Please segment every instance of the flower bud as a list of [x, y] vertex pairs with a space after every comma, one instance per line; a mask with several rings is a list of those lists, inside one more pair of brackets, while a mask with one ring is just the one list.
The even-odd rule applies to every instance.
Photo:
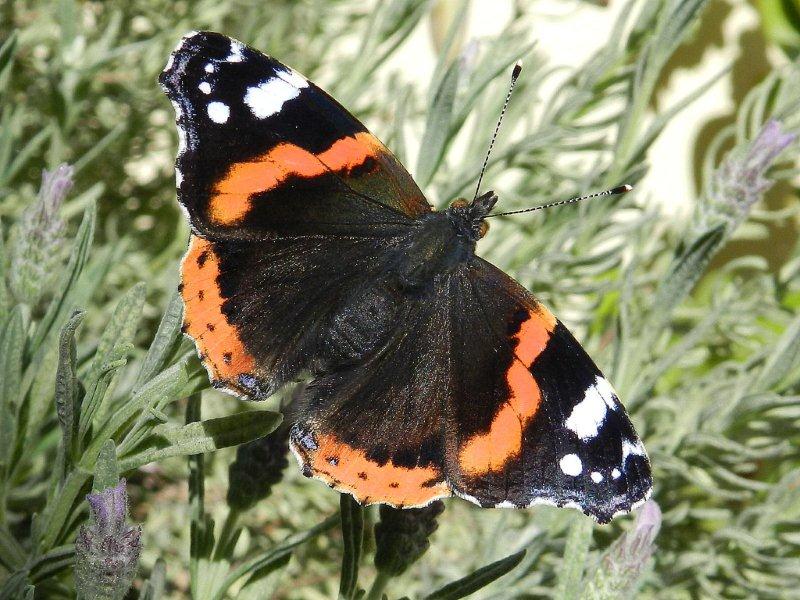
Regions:
[[80, 527], [75, 546], [76, 557], [75, 570], [76, 589], [81, 597], [86, 600], [122, 600], [130, 588], [136, 572], [141, 548], [141, 527], [126, 525], [127, 507], [126, 479], [121, 479], [116, 486], [87, 495], [93, 524]]
[[414, 509], [397, 509], [384, 505], [380, 505], [380, 520], [375, 527], [375, 539], [376, 545], [375, 566], [382, 572], [392, 576], [400, 575], [426, 552], [429, 546], [429, 537], [438, 527], [437, 518], [444, 510], [444, 502], [435, 501], [426, 507]]
[[288, 464], [287, 456], [290, 427], [285, 422], [278, 429], [266, 436], [241, 445], [237, 449], [235, 461], [229, 466], [229, 485], [227, 495], [227, 501], [231, 509], [242, 511], [247, 510], [270, 495], [272, 487], [281, 481], [283, 472]]
[[52, 287], [59, 275], [64, 256], [64, 244], [65, 224], [58, 213], [60, 206], [73, 184], [73, 167], [63, 163], [52, 172], [43, 171], [41, 188], [37, 200], [25, 209], [19, 221], [12, 230], [10, 244], [11, 267], [9, 274], [9, 283], [11, 291], [17, 301], [35, 306]]
[[712, 200], [716, 208], [729, 218], [735, 219], [746, 214], [774, 182], [765, 177], [766, 173], [783, 151], [796, 140], [797, 134], [785, 133], [783, 124], [774, 118], [766, 123], [753, 141], [745, 148], [735, 150], [728, 155], [714, 174]]
[[648, 500], [638, 512], [633, 530], [620, 536], [606, 552], [587, 589], [586, 598], [594, 600], [600, 600], [630, 597], [635, 591], [641, 576], [655, 549], [654, 542], [661, 525], [661, 511], [656, 501]]

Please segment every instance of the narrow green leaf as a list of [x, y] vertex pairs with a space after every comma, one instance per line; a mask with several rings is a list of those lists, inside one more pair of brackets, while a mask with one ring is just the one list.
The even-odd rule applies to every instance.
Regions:
[[281, 543], [269, 550], [252, 558], [231, 571], [222, 584], [214, 593], [212, 600], [223, 600], [229, 589], [240, 579], [268, 567], [280, 566], [282, 560], [296, 548], [320, 534], [332, 529], [340, 522], [339, 515], [332, 515], [321, 523], [301, 533], [290, 535]]
[[3, 83], [3, 78], [13, 63], [15, 57], [17, 46], [17, 40], [18, 38], [16, 29], [12, 29], [11, 33], [0, 48], [0, 83]]
[[58, 324], [67, 320], [67, 315], [71, 313], [73, 309], [71, 295], [87, 261], [94, 235], [96, 216], [96, 203], [91, 203], [86, 209], [82, 222], [76, 235], [71, 255], [62, 280], [57, 288], [59, 291], [51, 302], [45, 315], [38, 325], [32, 344], [32, 352], [37, 352], [41, 345]]
[[464, 577], [447, 585], [425, 597], [425, 600], [454, 600], [463, 598], [483, 588], [513, 570], [525, 557], [527, 551], [523, 550], [483, 567]]
[[285, 555], [262, 568], [257, 570], [250, 576], [237, 595], [235, 600], [262, 600], [265, 598], [273, 598], [282, 569], [288, 565], [292, 555], [287, 552]]
[[0, 526], [0, 563], [7, 572], [12, 572], [22, 567], [26, 560], [26, 554], [25, 550], [8, 530], [5, 526]]
[[76, 368], [76, 352], [75, 333], [85, 316], [84, 312], [76, 311], [62, 328], [59, 341], [58, 363], [55, 380], [55, 400], [58, 418], [61, 427], [64, 446], [67, 455], [71, 460], [75, 461], [77, 425], [80, 413], [79, 396], [80, 383], [77, 377]]
[[767, 390], [781, 383], [800, 363], [800, 317], [796, 317], [786, 329], [773, 350], [768, 356], [762, 369], [750, 388], [754, 391]]
[[166, 564], [164, 560], [159, 558], [156, 562], [151, 573], [150, 577], [147, 582], [143, 585], [139, 595], [139, 600], [161, 600], [165, 591], [166, 583]]
[[0, 340], [0, 403], [0, 477], [6, 477], [5, 468], [9, 466], [15, 443], [18, 405], [22, 367], [22, 361], [25, 344], [25, 337], [24, 324], [21, 307], [17, 305], [11, 312], [3, 330]]
[[[188, 373], [185, 360], [181, 360], [148, 382], [126, 402], [119, 405], [94, 435], [91, 443], [84, 453], [81, 465], [86, 471], [93, 472], [94, 462], [105, 439], [117, 439], [126, 429], [132, 428], [121, 444], [118, 444], [118, 456], [124, 456], [134, 442], [140, 440], [134, 434], [146, 425], [151, 418], [150, 409], [155, 408], [160, 411], [168, 403], [177, 399], [188, 382]], [[126, 469], [120, 468], [121, 473]]]
[[357, 589], [359, 564], [362, 546], [364, 522], [363, 517], [363, 509], [350, 494], [340, 494], [340, 509], [343, 543], [343, 555], [340, 579], [339, 597], [345, 599], [351, 599]]
[[130, 289], [117, 304], [113, 314], [100, 338], [91, 366], [91, 370], [99, 370], [103, 363], [107, 362], [109, 356], [114, 348], [132, 341], [139, 321], [145, 300], [146, 286], [143, 282], [139, 282]]
[[118, 368], [124, 364], [125, 357], [131, 348], [138, 323], [140, 319], [145, 299], [146, 287], [144, 283], [138, 283], [126, 293], [116, 306], [113, 314], [100, 339], [90, 368], [86, 377], [87, 387], [89, 391], [83, 405], [80, 420], [80, 432], [81, 438], [85, 437], [105, 396], [106, 388], [102, 389], [102, 393], [96, 393], [96, 388], [100, 378], [114, 368]]
[[5, 580], [0, 590], [0, 600], [16, 600], [23, 596], [28, 580], [28, 575], [27, 571], [23, 569], [15, 572], [9, 576]]
[[142, 363], [134, 388], [137, 389], [162, 369], [176, 345], [180, 340], [180, 332], [183, 314], [183, 304], [180, 294], [176, 288], [169, 300], [154, 338]]
[[451, 120], [457, 87], [460, 73], [458, 63], [454, 62], [448, 69], [435, 94], [429, 111], [425, 129], [421, 142], [416, 171], [418, 184], [423, 188], [428, 185], [442, 160], [450, 137]]
[[564, 554], [558, 576], [558, 582], [555, 596], [555, 600], [580, 600], [583, 587], [583, 576], [592, 539], [593, 521], [584, 515], [576, 515], [567, 537]]
[[114, 441], [109, 438], [103, 445], [98, 456], [95, 467], [93, 485], [93, 491], [98, 492], [116, 486], [119, 482], [120, 478], [116, 452], [116, 447]]
[[0, 218], [0, 323], [4, 322], [8, 313], [9, 295], [6, 282], [6, 253], [3, 232], [2, 220]]
[[271, 432], [280, 424], [282, 417], [280, 413], [269, 411], [258, 410], [239, 413], [220, 418], [210, 419], [181, 426], [169, 425], [160, 425], [153, 428], [153, 439], [146, 451], [124, 458], [120, 464], [120, 471], [124, 472], [155, 461], [174, 456], [205, 453], [257, 439]]
[[[439, 52], [439, 56], [431, 80], [431, 84], [429, 87], [430, 94], [441, 85], [442, 80], [448, 66], [448, 63], [456, 59], [454, 49], [457, 50], [456, 43], [462, 41], [465, 31], [465, 27], [467, 19], [470, 14], [470, 0], [460, 0], [457, 7], [453, 9], [454, 16], [449, 26]], [[433, 101], [432, 94], [427, 100], [430, 105]]]
[[704, 272], [708, 264], [721, 245], [725, 237], [725, 225], [721, 224], [705, 232], [696, 238], [682, 254], [674, 260], [668, 273], [663, 280], [656, 293], [652, 308], [653, 319], [659, 326], [650, 325], [656, 330], [660, 332], [661, 325], [669, 320], [675, 308], [685, 299]]

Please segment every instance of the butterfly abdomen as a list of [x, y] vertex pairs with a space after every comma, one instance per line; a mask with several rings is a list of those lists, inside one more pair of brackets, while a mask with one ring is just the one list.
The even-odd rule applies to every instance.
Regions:
[[399, 299], [391, 287], [384, 282], [376, 282], [375, 284], [359, 291], [341, 303], [341, 308], [334, 311], [325, 329], [326, 333], [322, 341], [322, 356], [318, 368], [323, 372], [360, 362], [380, 348], [389, 337], [396, 324], [400, 304]]

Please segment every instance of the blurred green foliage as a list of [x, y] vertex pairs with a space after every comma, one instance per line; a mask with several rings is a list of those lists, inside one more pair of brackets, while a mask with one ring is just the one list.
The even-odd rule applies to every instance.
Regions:
[[[425, 535], [413, 540], [418, 561], [392, 570], [378, 556], [398, 556], [398, 547], [375, 546], [410, 537], [377, 534], [397, 526], [397, 515], [361, 508], [263, 454], [285, 446], [261, 440], [241, 447], [226, 484], [234, 446], [280, 428], [278, 410], [291, 400], [292, 390], [261, 405], [243, 403], [209, 390], [204, 371], [179, 333], [181, 305], [174, 292], [188, 230], [175, 204], [172, 164], [176, 146], [172, 109], [154, 82], [173, 46], [188, 29], [223, 31], [278, 57], [320, 83], [368, 124], [413, 170], [432, 202], [440, 206], [471, 192], [505, 91], [508, 68], [521, 57], [526, 65], [486, 176], [507, 211], [647, 177], [650, 145], [710, 85], [686, 92], [685, 100], [650, 113], [659, 81], [683, 40], [704, 35], [698, 24], [704, 0], [630, 0], [614, 30], [594, 33], [607, 40], [588, 62], [572, 72], [553, 69], [535, 48], [530, 26], [537, 2], [516, 2], [514, 17], [502, 34], [465, 42], [460, 34], [468, 3], [458, 4], [441, 36], [440, 59], [425, 86], [402, 55], [403, 43], [428, 20], [431, 1], [169, 1], [97, 2], [16, 0], [0, 8], [0, 478], [0, 598], [72, 598], [75, 535], [89, 517], [85, 494], [113, 485], [120, 473], [127, 477], [131, 520], [142, 525], [142, 556], [136, 584], [139, 598], [347, 598], [371, 597], [614, 598], [636, 595], [663, 598], [791, 598], [800, 588], [800, 395], [800, 248], [775, 272], [755, 253], [719, 260], [734, 237], [794, 217], [796, 207], [767, 211], [758, 200], [774, 181], [789, 187], [796, 176], [800, 68], [793, 63], [772, 72], [737, 103], [735, 121], [708, 141], [690, 221], [666, 219], [654, 198], [625, 196], [495, 221], [479, 250], [540, 296], [577, 334], [619, 390], [650, 452], [664, 522], [654, 550], [652, 514], [598, 528], [580, 514], [544, 507], [526, 511], [484, 511], [452, 499], [444, 513], [414, 526]], [[74, 187], [54, 216], [41, 208], [41, 169], [54, 172], [62, 161], [74, 166]], [[26, 240], [50, 231], [46, 269]], [[244, 481], [238, 468], [263, 459], [264, 479]]]

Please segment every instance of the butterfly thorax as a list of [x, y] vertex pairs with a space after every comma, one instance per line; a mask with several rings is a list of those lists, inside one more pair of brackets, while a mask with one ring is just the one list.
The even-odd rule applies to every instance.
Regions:
[[457, 200], [446, 211], [429, 213], [419, 218], [405, 241], [401, 246], [396, 270], [399, 276], [401, 287], [408, 289], [418, 289], [426, 286], [438, 275], [448, 274], [467, 262], [474, 256], [476, 243], [486, 231], [484, 219], [498, 198], [490, 192], [473, 201]]

